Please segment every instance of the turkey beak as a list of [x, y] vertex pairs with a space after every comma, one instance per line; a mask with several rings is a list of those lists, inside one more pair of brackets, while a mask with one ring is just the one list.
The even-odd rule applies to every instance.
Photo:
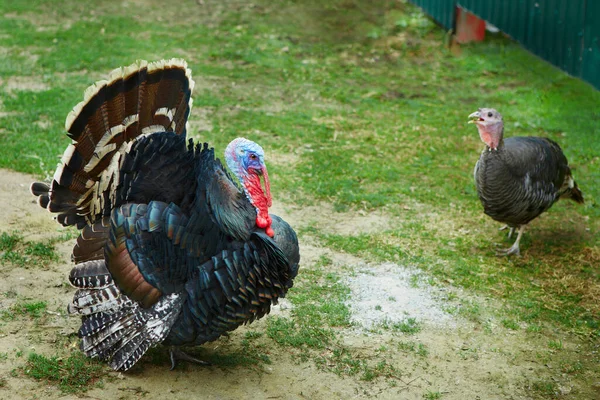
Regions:
[[480, 119], [480, 113], [481, 112], [477, 111], [471, 114], [470, 114], [468, 118], [471, 119], [467, 122], [470, 124], [473, 123], [477, 123]]
[[272, 206], [272, 199], [270, 189], [270, 184], [267, 169], [265, 165], [263, 165], [259, 171], [260, 175], [262, 175], [264, 182], [264, 190], [265, 196], [267, 200], [267, 206], [270, 207]]

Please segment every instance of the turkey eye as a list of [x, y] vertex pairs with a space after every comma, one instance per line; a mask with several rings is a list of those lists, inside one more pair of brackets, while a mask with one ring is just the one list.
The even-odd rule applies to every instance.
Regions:
[[250, 159], [255, 160], [256, 160], [257, 157], [256, 154], [250, 154]]
[[488, 112], [488, 117], [492, 117], [493, 116], [492, 112]]

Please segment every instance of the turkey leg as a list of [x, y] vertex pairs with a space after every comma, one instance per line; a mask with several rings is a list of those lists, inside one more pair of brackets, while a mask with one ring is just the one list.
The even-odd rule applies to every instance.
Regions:
[[499, 228], [500, 231], [507, 230], [505, 229], [510, 229], [508, 235], [509, 240], [512, 236], [515, 230], [515, 228], [513, 227], [509, 227], [509, 225], [504, 225], [503, 227]]
[[[523, 233], [525, 229], [525, 225], [519, 226], [517, 238], [513, 245], [511, 247], [507, 249], [499, 250], [495, 254], [499, 256], [504, 256], [515, 255], [520, 256], [519, 242], [520, 242]], [[511, 228], [511, 233], [512, 231], [515, 228]], [[510, 239], [510, 234], [509, 237]]]
[[170, 370], [174, 370], [177, 364], [177, 360], [181, 360], [195, 363], [199, 365], [206, 366], [211, 366], [212, 364], [208, 362], [198, 359], [174, 347], [169, 350], [171, 363], [171, 367]]

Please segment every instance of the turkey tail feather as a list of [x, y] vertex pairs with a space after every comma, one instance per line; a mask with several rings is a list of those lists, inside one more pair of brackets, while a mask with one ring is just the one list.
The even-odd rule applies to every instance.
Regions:
[[560, 190], [560, 197], [570, 199], [580, 204], [584, 204], [584, 199], [583, 194], [579, 188], [572, 175], [570, 170], [567, 170], [567, 173], [565, 177], [564, 181]]
[[575, 185], [570, 191], [570, 198], [574, 201], [580, 204], [584, 204], [584, 199], [583, 194], [576, 184]]
[[82, 229], [72, 252], [72, 260], [78, 264], [86, 261], [95, 260], [100, 260], [104, 258], [104, 247], [109, 236], [110, 222], [110, 217], [104, 217], [93, 224], [87, 225]]
[[104, 260], [93, 260], [76, 265], [71, 271], [69, 275], [69, 280], [72, 285], [78, 288], [84, 289], [91, 288], [96, 289], [105, 287], [113, 282], [112, 278], [105, 264]]
[[35, 196], [47, 195], [50, 189], [50, 188], [47, 184], [40, 182], [33, 182], [30, 187], [30, 192]]
[[93, 260], [78, 264], [71, 271], [69, 279], [73, 285], [79, 288], [68, 308], [69, 313], [81, 315], [82, 323], [78, 333], [82, 339], [81, 349], [89, 357], [96, 357], [103, 360], [110, 360], [110, 365], [116, 370], [125, 371], [132, 367], [150, 347], [163, 341], [180, 312], [183, 299], [179, 294], [164, 295], [152, 308], [143, 308], [136, 302], [123, 295], [113, 281], [104, 260]]
[[64, 225], [76, 225], [79, 229], [96, 221], [98, 217], [109, 215], [111, 210], [121, 199], [117, 199], [116, 190], [119, 184], [119, 167], [123, 159], [122, 155], [128, 152], [133, 142], [139, 138], [157, 132], [172, 132], [185, 137], [187, 120], [192, 105], [191, 94], [194, 82], [184, 60], [172, 59], [149, 63], [143, 61], [111, 72], [108, 79], [97, 82], [85, 91], [83, 101], [76, 105], [67, 117], [65, 125], [68, 135], [74, 141], [65, 150], [50, 186], [37, 182], [31, 186], [31, 192], [38, 197], [38, 204], [52, 212], [59, 213], [56, 220]]

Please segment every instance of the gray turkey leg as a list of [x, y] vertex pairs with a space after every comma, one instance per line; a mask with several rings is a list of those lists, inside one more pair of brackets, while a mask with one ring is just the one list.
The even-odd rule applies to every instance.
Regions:
[[[523, 225], [519, 227], [517, 238], [513, 245], [509, 248], [508, 249], [498, 250], [495, 255], [502, 256], [506, 256], [515, 255], [520, 256], [519, 242], [520, 242], [523, 233], [525, 229], [525, 225]], [[513, 229], [515, 228], [511, 228], [511, 232]]]
[[508, 235], [509, 240], [512, 236], [515, 230], [515, 228], [514, 227], [510, 227], [507, 225], [505, 225], [498, 229], [501, 231], [505, 230], [510, 228]]

